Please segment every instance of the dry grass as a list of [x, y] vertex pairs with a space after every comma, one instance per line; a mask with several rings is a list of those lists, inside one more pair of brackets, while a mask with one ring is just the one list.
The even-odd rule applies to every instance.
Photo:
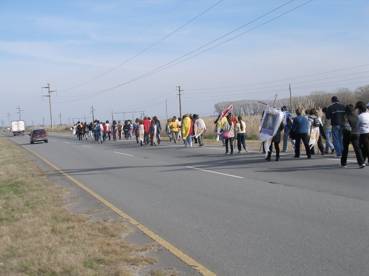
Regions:
[[50, 183], [37, 167], [27, 159], [26, 153], [5, 139], [0, 139], [0, 275], [130, 275], [132, 271], [147, 264], [152, 264], [154, 260], [144, 256], [147, 248], [131, 246], [121, 238], [129, 230], [120, 222], [92, 221], [86, 216], [72, 214], [64, 208], [63, 190]]

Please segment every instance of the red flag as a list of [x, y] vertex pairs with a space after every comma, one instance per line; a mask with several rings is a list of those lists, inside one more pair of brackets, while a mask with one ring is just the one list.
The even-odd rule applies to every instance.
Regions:
[[226, 116], [233, 111], [233, 104], [230, 105], [225, 109], [222, 111], [220, 118], [222, 118]]

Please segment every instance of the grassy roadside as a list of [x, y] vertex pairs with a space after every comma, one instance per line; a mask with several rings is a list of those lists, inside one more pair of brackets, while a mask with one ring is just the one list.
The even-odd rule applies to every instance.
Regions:
[[130, 231], [121, 223], [110, 221], [92, 221], [86, 216], [73, 214], [64, 208], [64, 191], [48, 181], [42, 173], [33, 162], [29, 161], [25, 152], [5, 139], [0, 137], [0, 275], [127, 275], [148, 264], [152, 264], [154, 260], [144, 256], [147, 249], [143, 247], [137, 247], [127, 243], [121, 238]]

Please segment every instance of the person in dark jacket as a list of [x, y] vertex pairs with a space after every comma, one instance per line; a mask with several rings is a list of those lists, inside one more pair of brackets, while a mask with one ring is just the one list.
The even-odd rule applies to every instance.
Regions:
[[304, 116], [303, 117], [302, 112], [300, 108], [296, 109], [296, 113], [297, 117], [293, 120], [292, 130], [294, 134], [295, 140], [295, 158], [299, 158], [300, 156], [300, 147], [301, 141], [302, 141], [305, 147], [307, 157], [309, 158], [310, 160], [311, 156], [309, 145], [309, 123], [308, 118]]
[[280, 159], [280, 149], [279, 145], [281, 141], [281, 133], [284, 128], [284, 125], [282, 121], [281, 123], [275, 135], [274, 135], [269, 148], [267, 157], [266, 158], [267, 161], [271, 161], [271, 157], [273, 149], [273, 145], [274, 145], [276, 152], [276, 161], [279, 161]]
[[345, 121], [345, 106], [339, 102], [338, 98], [334, 95], [331, 100], [332, 104], [327, 108], [326, 117], [331, 120], [332, 129], [333, 143], [336, 153], [337, 157], [341, 157], [343, 148], [343, 132]]
[[365, 164], [359, 141], [360, 141], [359, 118], [357, 114], [355, 113], [354, 106], [350, 104], [346, 106], [346, 111], [345, 115], [346, 121], [345, 126], [343, 130], [343, 149], [341, 159], [341, 166], [346, 168], [347, 163], [347, 159], [349, 147], [350, 142], [354, 149], [358, 164], [360, 168], [364, 168]]

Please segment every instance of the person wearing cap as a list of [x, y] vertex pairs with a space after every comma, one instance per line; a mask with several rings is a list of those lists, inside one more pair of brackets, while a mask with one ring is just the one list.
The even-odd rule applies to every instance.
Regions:
[[331, 99], [332, 104], [327, 108], [327, 112], [326, 113], [327, 119], [331, 120], [332, 129], [333, 143], [336, 153], [337, 158], [342, 156], [343, 146], [343, 131], [345, 123], [345, 106], [339, 102], [337, 96], [333, 96]]

